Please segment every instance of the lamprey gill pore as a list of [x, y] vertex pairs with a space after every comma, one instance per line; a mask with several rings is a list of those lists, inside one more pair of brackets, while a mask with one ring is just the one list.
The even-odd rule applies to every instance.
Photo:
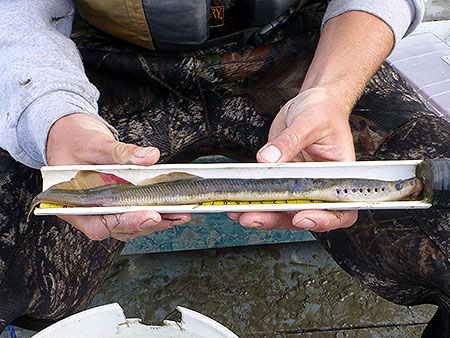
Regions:
[[253, 179], [221, 178], [203, 178], [191, 175], [187, 178], [171, 180], [143, 185], [121, 184], [112, 184], [86, 189], [60, 189], [56, 187], [52, 187], [36, 196], [31, 204], [31, 210], [38, 204], [44, 202], [76, 207], [119, 206], [181, 205], [221, 200], [238, 201], [296, 200], [317, 200], [331, 202], [347, 201], [351, 202], [364, 201], [373, 202], [415, 199], [422, 191], [422, 182], [416, 178], [394, 181], [385, 181], [368, 179], [346, 178], [328, 178], [324, 179], [308, 178], [275, 178]]

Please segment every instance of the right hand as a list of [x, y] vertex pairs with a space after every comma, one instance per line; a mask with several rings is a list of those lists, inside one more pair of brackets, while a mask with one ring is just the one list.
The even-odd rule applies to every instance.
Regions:
[[[350, 111], [346, 106], [341, 103], [340, 96], [335, 94], [329, 88], [312, 88], [302, 92], [285, 104], [275, 118], [269, 132], [268, 142], [257, 154], [257, 160], [261, 163], [346, 161], [355, 161], [355, 152], [348, 118]], [[277, 229], [299, 230], [304, 229], [321, 232], [348, 227], [355, 223], [357, 218], [357, 211], [352, 210], [342, 211], [314, 210], [305, 210], [298, 212], [262, 212], [228, 213], [229, 217], [240, 222], [243, 226], [268, 230]]]
[[[47, 141], [47, 160], [49, 165], [120, 164], [152, 165], [159, 160], [159, 150], [154, 147], [142, 147], [117, 141], [107, 126], [99, 119], [93, 116], [85, 114], [73, 114], [61, 118], [56, 121], [50, 130]], [[139, 211], [120, 214], [87, 216], [83, 215], [65, 215], [60, 217], [82, 232], [89, 238], [93, 240], [101, 240], [111, 237], [125, 242], [137, 237], [165, 229], [188, 222], [191, 218], [191, 214], [160, 214], [155, 211]]]
[[[367, 12], [350, 11], [329, 20], [324, 24], [314, 56], [301, 87], [300, 93], [285, 105], [277, 115], [271, 126], [268, 143], [257, 153], [257, 161], [275, 163], [297, 161], [355, 161], [355, 152], [348, 117], [351, 111], [369, 80], [394, 46], [394, 35], [390, 27], [379, 18]], [[296, 214], [290, 213], [229, 213], [230, 217], [245, 226], [266, 229], [309, 229], [315, 231], [327, 231], [351, 226], [356, 221], [357, 211], [346, 211], [332, 212], [325, 210], [304, 210]]]

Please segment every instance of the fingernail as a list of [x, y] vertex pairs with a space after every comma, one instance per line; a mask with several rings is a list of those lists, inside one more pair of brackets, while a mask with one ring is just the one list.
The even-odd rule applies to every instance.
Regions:
[[149, 219], [143, 222], [139, 225], [139, 229], [142, 231], [147, 230], [151, 228], [160, 222], [154, 219]]
[[306, 229], [312, 229], [316, 226], [315, 222], [309, 219], [305, 218], [300, 221], [294, 224], [295, 227]]
[[149, 154], [154, 151], [154, 148], [152, 147], [140, 147], [136, 149], [134, 153], [134, 156], [138, 158], [143, 158], [147, 156]]
[[278, 161], [281, 157], [281, 153], [279, 149], [275, 146], [274, 145], [270, 145], [261, 149], [259, 155], [266, 161], [270, 163], [273, 163]]

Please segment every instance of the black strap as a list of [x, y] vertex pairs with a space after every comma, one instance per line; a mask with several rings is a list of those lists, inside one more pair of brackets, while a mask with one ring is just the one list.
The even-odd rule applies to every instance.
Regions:
[[212, 47], [221, 46], [231, 43], [238, 43], [240, 47], [249, 46], [257, 47], [268, 43], [272, 40], [273, 36], [277, 29], [282, 27], [294, 16], [298, 9], [297, 5], [291, 7], [285, 12], [271, 22], [261, 27], [253, 27], [223, 36], [208, 40], [200, 45], [186, 46], [187, 45], [164, 44], [163, 47], [160, 43], [159, 49], [170, 52], [187, 52], [199, 49], [207, 49]]

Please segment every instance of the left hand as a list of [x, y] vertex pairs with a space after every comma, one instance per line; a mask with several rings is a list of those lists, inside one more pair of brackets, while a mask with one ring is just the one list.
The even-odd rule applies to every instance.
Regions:
[[[117, 141], [107, 126], [98, 118], [85, 114], [76, 113], [71, 115], [67, 115], [56, 121], [49, 132], [47, 144], [47, 160], [50, 165], [109, 164], [123, 164], [152, 165], [158, 161], [160, 153], [158, 149], [153, 147], [142, 147]], [[82, 232], [89, 238], [93, 240], [102, 240], [110, 237], [126, 242], [140, 236], [167, 229], [188, 222], [191, 218], [191, 214], [161, 214], [155, 211], [148, 210], [146, 211], [137, 211], [111, 215], [65, 215], [59, 217], [69, 223]]]
[[[339, 98], [333, 95], [331, 91], [326, 88], [313, 88], [304, 91], [285, 104], [276, 117], [269, 132], [269, 142], [258, 152], [257, 157], [258, 162], [267, 162], [316, 161], [355, 161], [355, 155], [352, 136], [349, 125], [347, 108], [339, 102]], [[297, 213], [291, 212], [265, 212], [229, 213], [229, 217], [240, 222], [243, 226], [264, 229], [307, 229], [320, 232], [350, 226], [357, 220], [357, 211], [304, 210]]]

